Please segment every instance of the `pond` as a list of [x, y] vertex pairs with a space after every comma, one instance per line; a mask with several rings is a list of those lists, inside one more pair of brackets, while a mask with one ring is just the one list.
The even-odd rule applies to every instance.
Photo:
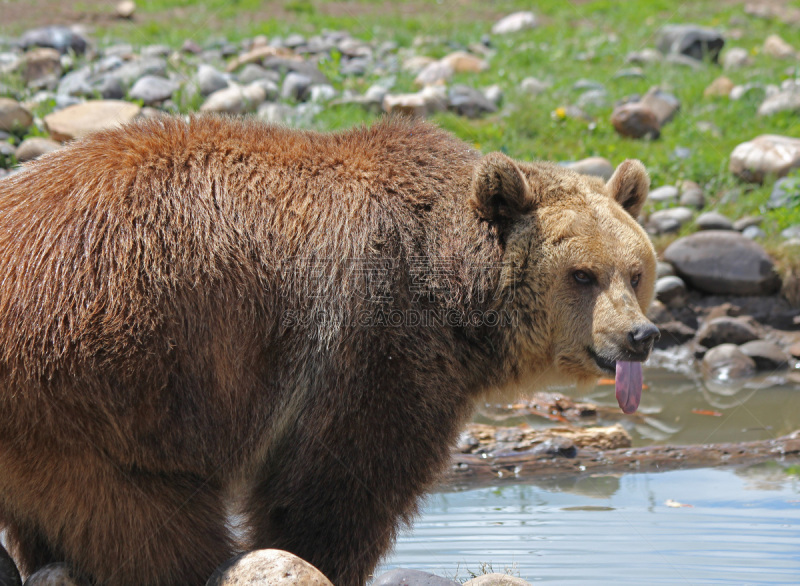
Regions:
[[[399, 567], [414, 568], [461, 580], [488, 569], [511, 573], [532, 582], [547, 581], [563, 584], [616, 583], [645, 584], [783, 584], [800, 582], [800, 466], [795, 462], [771, 462], [742, 468], [681, 470], [661, 473], [609, 475], [577, 478], [537, 479], [536, 483], [436, 493], [430, 497], [411, 531], [401, 535], [394, 552], [378, 571]], [[656, 366], [667, 358], [656, 356], [645, 374], [646, 388], [638, 416], [618, 416], [598, 424], [621, 422], [632, 435], [635, 445], [720, 443], [778, 438], [800, 428], [800, 385], [788, 381], [787, 373], [776, 373], [736, 386], [704, 385], [688, 356], [678, 365], [672, 355], [669, 369]], [[616, 405], [613, 386], [599, 386], [581, 399], [608, 406]], [[547, 425], [538, 419], [510, 418], [495, 422], [485, 413], [476, 420], [503, 425]]]

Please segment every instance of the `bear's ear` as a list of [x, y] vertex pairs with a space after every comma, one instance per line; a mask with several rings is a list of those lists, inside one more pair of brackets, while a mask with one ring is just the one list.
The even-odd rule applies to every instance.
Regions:
[[607, 184], [607, 188], [612, 198], [616, 200], [631, 216], [637, 219], [647, 198], [650, 184], [650, 179], [644, 166], [639, 160], [627, 159], [620, 164]]
[[498, 152], [493, 152], [482, 158], [477, 164], [473, 177], [473, 193], [470, 199], [470, 205], [481, 218], [491, 221], [509, 220], [523, 215], [533, 210], [534, 206], [534, 200], [528, 186], [528, 182], [517, 164], [510, 157]]

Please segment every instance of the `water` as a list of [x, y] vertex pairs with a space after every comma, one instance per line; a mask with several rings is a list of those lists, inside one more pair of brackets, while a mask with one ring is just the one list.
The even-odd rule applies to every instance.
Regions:
[[[489, 564], [495, 572], [510, 572], [532, 582], [547, 581], [562, 584], [800, 584], [800, 466], [791, 462], [773, 462], [737, 469], [700, 469], [650, 474], [632, 474], [576, 478], [540, 479], [532, 484], [432, 494], [412, 530], [399, 538], [395, 551], [378, 571], [399, 567], [419, 569], [462, 580]], [[680, 375], [660, 368], [647, 369], [641, 413], [633, 417], [610, 415], [596, 423], [622, 422], [637, 444], [694, 444], [771, 439], [800, 429], [800, 387], [779, 373], [735, 387], [705, 385], [689, 370]], [[613, 387], [599, 387], [584, 398], [601, 405], [615, 405]], [[540, 419], [510, 417], [501, 424], [545, 425]]]

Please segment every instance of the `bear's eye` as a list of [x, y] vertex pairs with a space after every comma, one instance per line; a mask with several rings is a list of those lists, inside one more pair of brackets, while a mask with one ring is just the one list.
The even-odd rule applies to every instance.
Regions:
[[573, 278], [576, 282], [582, 285], [591, 285], [594, 281], [594, 275], [588, 271], [582, 270], [577, 270], [572, 273]]
[[635, 288], [639, 285], [641, 275], [639, 274], [635, 274], [631, 279], [631, 284], [633, 288]]

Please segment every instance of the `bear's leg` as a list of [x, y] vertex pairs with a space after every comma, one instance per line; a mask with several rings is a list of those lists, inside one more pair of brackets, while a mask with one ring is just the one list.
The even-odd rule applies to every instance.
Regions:
[[469, 410], [469, 404], [452, 399], [460, 394], [442, 392], [433, 397], [424, 389], [416, 389], [398, 372], [394, 377], [390, 372], [370, 388], [365, 380], [340, 385], [342, 392], [314, 393], [316, 399], [300, 417], [294, 428], [272, 447], [247, 503], [253, 549], [276, 548], [288, 550], [316, 566], [337, 586], [361, 586], [392, 543], [399, 525], [410, 521], [416, 511], [417, 499], [429, 488], [449, 456], [449, 448]]
[[66, 454], [39, 470], [27, 469], [30, 474], [24, 479], [17, 478], [13, 494], [8, 495], [15, 511], [21, 511], [25, 519], [7, 519], [9, 542], [22, 571], [27, 574], [52, 561], [65, 561], [81, 577], [106, 586], [140, 586], [203, 585], [218, 565], [232, 556], [234, 552], [218, 480], [201, 478], [191, 474], [165, 474], [123, 469], [101, 454], [94, 452], [71, 457]]

